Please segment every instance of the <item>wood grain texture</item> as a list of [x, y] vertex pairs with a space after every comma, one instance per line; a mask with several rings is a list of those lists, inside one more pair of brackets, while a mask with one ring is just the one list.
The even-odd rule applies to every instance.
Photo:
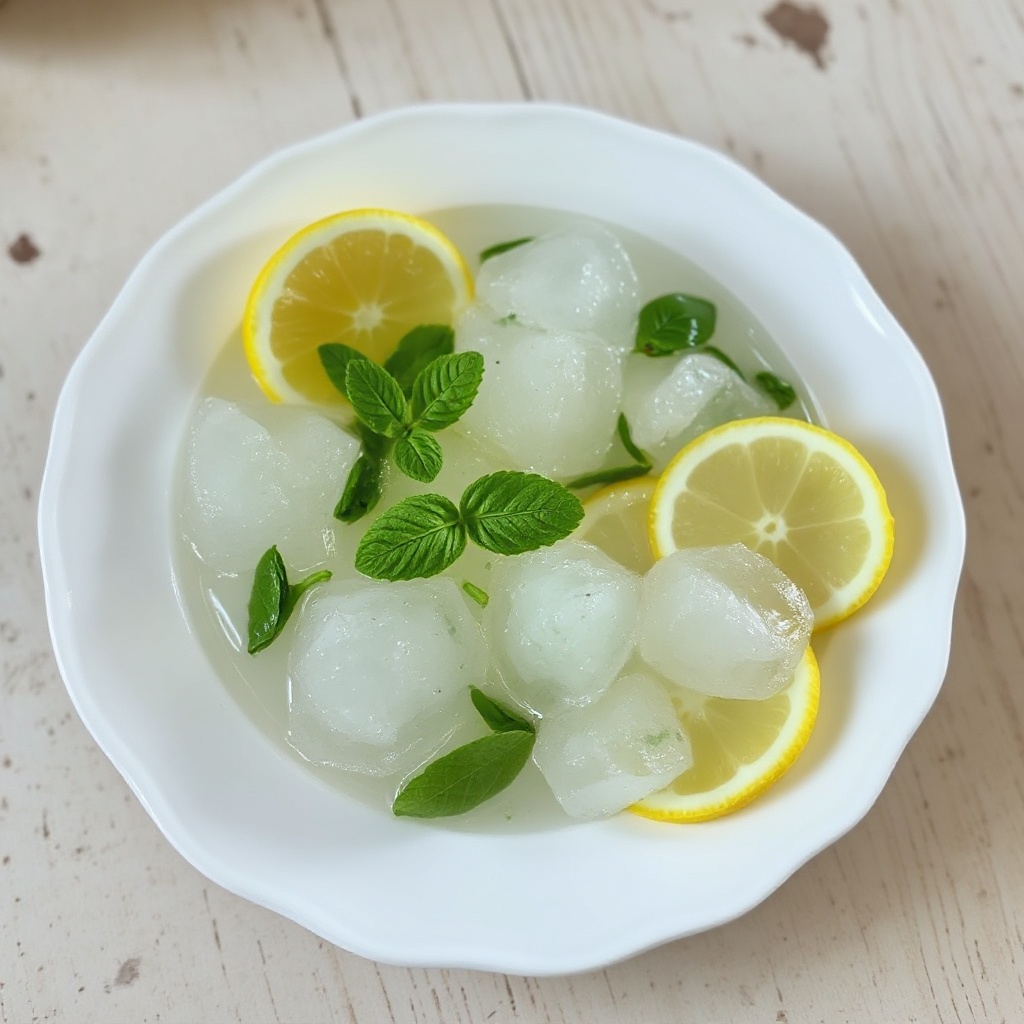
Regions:
[[[1024, 369], [1024, 14], [1017, 0], [821, 1], [827, 32], [819, 49], [802, 48], [763, 0], [561, 0], [6, 0], [0, 11], [0, 664], [0, 1021], [136, 1021], [529, 1022], [660, 1021], [807, 1022], [1014, 1022], [1023, 1019], [1024, 739], [1022, 732], [1024, 458], [1019, 411]], [[268, 151], [354, 118], [416, 100], [526, 98], [582, 103], [724, 149], [840, 236], [921, 349], [942, 392], [968, 515], [970, 540], [946, 687], [868, 818], [749, 915], [729, 925], [594, 974], [545, 980], [380, 966], [330, 947], [302, 929], [211, 886], [170, 848], [78, 722], [58, 676], [45, 629], [34, 518], [50, 420], [64, 374], [137, 260], [162, 231]]]

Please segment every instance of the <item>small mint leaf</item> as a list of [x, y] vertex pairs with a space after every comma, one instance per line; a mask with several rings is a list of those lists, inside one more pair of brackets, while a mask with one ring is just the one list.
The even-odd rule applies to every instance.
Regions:
[[625, 415], [620, 413], [617, 424], [617, 432], [622, 443], [627, 452], [639, 465], [650, 468], [651, 462], [650, 456], [637, 446], [633, 441], [629, 425]]
[[436, 575], [454, 562], [466, 547], [466, 531], [460, 520], [459, 511], [450, 500], [436, 493], [410, 496], [384, 511], [370, 527], [358, 545], [354, 567], [363, 574], [376, 579], [405, 580]]
[[443, 454], [440, 444], [431, 434], [421, 428], [414, 428], [408, 436], [397, 439], [393, 451], [394, 462], [404, 474], [415, 480], [422, 482], [432, 482], [437, 476], [443, 464]]
[[706, 355], [712, 356], [735, 372], [742, 380], [746, 380], [745, 376], [735, 361], [719, 348], [710, 345], [706, 345], [698, 349], [692, 350], [694, 352]]
[[462, 588], [465, 593], [481, 607], [485, 609], [489, 601], [489, 596], [486, 591], [466, 579], [462, 584]]
[[463, 352], [438, 357], [419, 373], [413, 385], [411, 402], [413, 423], [425, 430], [438, 431], [456, 422], [470, 406], [475, 398], [483, 376], [484, 362], [482, 355], [476, 352]]
[[282, 612], [282, 607], [287, 598], [288, 588], [286, 568], [276, 546], [272, 546], [260, 557], [255, 570], [248, 608], [248, 653], [252, 655], [267, 647], [278, 634]]
[[604, 485], [628, 480], [644, 476], [650, 473], [652, 466], [636, 464], [602, 470], [573, 479], [566, 484], [569, 489], [578, 490], [597, 485]]
[[779, 410], [783, 411], [793, 404], [797, 398], [797, 393], [790, 383], [769, 371], [764, 371], [755, 374], [755, 380], [759, 388], [776, 403]]
[[384, 363], [384, 367], [394, 376], [406, 396], [411, 395], [413, 383], [418, 374], [435, 359], [443, 355], [451, 354], [454, 350], [454, 331], [449, 325], [418, 325], [401, 338], [395, 350]]
[[361, 453], [350, 471], [342, 494], [334, 510], [334, 517], [343, 522], [350, 523], [358, 521], [375, 507], [382, 496], [384, 459], [391, 445], [389, 440], [374, 433], [361, 424], [356, 426], [362, 442]]
[[494, 732], [525, 731], [532, 733], [536, 730], [534, 725], [528, 720], [514, 711], [506, 705], [493, 699], [477, 687], [471, 686], [470, 691], [472, 703], [485, 722]]
[[533, 236], [527, 236], [495, 244], [481, 251], [479, 255], [479, 260], [481, 264], [494, 257], [525, 244], [533, 240]]
[[572, 533], [583, 517], [583, 508], [578, 499], [562, 485], [539, 475], [512, 471], [500, 471], [480, 478], [467, 488], [461, 499], [461, 514], [470, 538], [477, 544], [499, 554], [513, 555], [552, 544]]
[[398, 383], [387, 370], [368, 360], [350, 360], [346, 370], [346, 387], [349, 400], [361, 422], [374, 433], [392, 438], [398, 437], [405, 431], [409, 416], [408, 403]]
[[664, 356], [683, 350], [703, 345], [714, 333], [717, 313], [715, 305], [704, 299], [679, 293], [673, 293], [658, 297], [645, 305], [640, 311], [636, 335], [635, 350], [650, 356]]
[[401, 787], [392, 806], [394, 815], [424, 818], [434, 818], [461, 814], [481, 804], [506, 788], [514, 781], [528, 760], [534, 744], [534, 733], [520, 730], [493, 733], [459, 747], [430, 764]]

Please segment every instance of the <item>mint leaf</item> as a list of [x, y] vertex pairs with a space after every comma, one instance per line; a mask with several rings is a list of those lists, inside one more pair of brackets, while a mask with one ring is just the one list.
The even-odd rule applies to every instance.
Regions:
[[487, 725], [495, 732], [524, 731], [532, 733], [536, 730], [531, 722], [512, 710], [507, 706], [493, 699], [477, 687], [471, 686], [470, 691], [472, 703]]
[[640, 311], [636, 335], [635, 350], [654, 357], [665, 356], [681, 350], [703, 345], [714, 333], [716, 322], [716, 307], [710, 301], [680, 293], [672, 293], [657, 298], [646, 304]]
[[628, 454], [641, 466], [650, 468], [651, 464], [650, 457], [633, 442], [628, 422], [624, 414], [620, 413], [617, 424], [617, 431], [620, 439]]
[[481, 804], [509, 786], [518, 775], [528, 760], [534, 744], [533, 731], [514, 730], [494, 733], [456, 748], [432, 763], [403, 785], [396, 796], [392, 808], [394, 815], [424, 818], [434, 818], [461, 814]]
[[399, 438], [395, 444], [393, 452], [394, 461], [401, 472], [415, 480], [423, 482], [432, 482], [439, 473], [443, 463], [443, 456], [441, 446], [431, 434], [421, 428], [415, 428], [405, 437]]
[[390, 441], [373, 432], [359, 423], [357, 429], [362, 441], [362, 450], [349, 474], [342, 494], [334, 510], [334, 517], [343, 522], [350, 523], [358, 521], [376, 506], [382, 494], [384, 459], [391, 445]]
[[401, 435], [406, 429], [409, 419], [408, 403], [398, 383], [387, 370], [368, 360], [350, 360], [346, 370], [346, 388], [348, 397], [360, 421], [372, 431], [380, 435], [393, 438]]
[[485, 608], [489, 602], [489, 595], [481, 588], [466, 579], [462, 584], [462, 588], [465, 593], [481, 607]]
[[454, 330], [448, 325], [418, 325], [401, 338], [395, 350], [384, 363], [384, 368], [394, 376], [407, 397], [411, 394], [413, 383], [418, 374], [437, 357], [454, 352]]
[[505, 252], [509, 251], [533, 240], [533, 236], [526, 236], [512, 240], [496, 244], [482, 250], [479, 255], [479, 260], [481, 264], [492, 258]]
[[346, 380], [346, 373], [349, 363], [354, 360], [364, 360], [368, 358], [357, 350], [341, 343], [331, 343], [318, 346], [318, 353], [321, 363], [331, 382], [339, 392], [347, 398], [348, 394]]
[[500, 471], [480, 478], [469, 486], [462, 496], [461, 507], [462, 518], [469, 536], [478, 545], [500, 554], [518, 554], [554, 543], [572, 533], [583, 517], [583, 508], [578, 499], [562, 485], [539, 475], [512, 471]]
[[435, 575], [454, 563], [466, 546], [466, 531], [460, 520], [459, 511], [449, 499], [437, 494], [423, 494], [409, 497], [384, 511], [371, 526], [361, 540], [356, 552], [355, 567], [359, 572], [376, 579], [404, 580]]
[[755, 380], [759, 388], [774, 401], [780, 411], [785, 410], [797, 400], [797, 393], [789, 382], [768, 371], [764, 371], [755, 374]]
[[624, 481], [644, 476], [650, 473], [652, 467], [648, 465], [635, 464], [607, 469], [584, 475], [570, 481], [565, 485], [572, 490], [577, 490], [601, 484], [602, 485]]
[[483, 356], [476, 352], [463, 352], [438, 357], [419, 373], [413, 385], [412, 396], [412, 416], [414, 424], [425, 430], [438, 431], [456, 422], [470, 406], [475, 398], [483, 376], [484, 366]]
[[248, 653], [254, 655], [268, 646], [280, 633], [304, 592], [316, 583], [331, 579], [332, 574], [325, 570], [312, 574], [292, 587], [288, 584], [286, 568], [276, 546], [271, 546], [257, 562], [248, 608]]

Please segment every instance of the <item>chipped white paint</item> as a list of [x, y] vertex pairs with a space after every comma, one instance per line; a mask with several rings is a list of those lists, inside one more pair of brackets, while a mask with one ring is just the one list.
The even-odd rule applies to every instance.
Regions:
[[[769, 2], [462, 0], [187, 0], [165, 3], [6, 0], [0, 9], [0, 775], [0, 1021], [473, 1021], [845, 1021], [998, 1022], [1022, 1017], [1024, 770], [1020, 669], [1024, 652], [1021, 526], [1024, 477], [1017, 409], [1024, 386], [1023, 300], [1024, 241], [1024, 23], [1017, 0], [821, 1], [827, 25], [766, 17]], [[80, 726], [56, 674], [46, 634], [35, 543], [35, 501], [52, 411], [63, 375], [136, 261], [162, 230], [269, 150], [363, 114], [420, 99], [516, 99], [524, 96], [581, 103], [700, 139], [729, 152], [842, 237], [921, 348], [944, 395], [972, 536], [947, 687], [868, 819], [750, 915], [717, 931], [666, 947], [600, 973], [548, 980], [381, 967], [328, 947], [295, 926], [210, 886], [171, 850]]]

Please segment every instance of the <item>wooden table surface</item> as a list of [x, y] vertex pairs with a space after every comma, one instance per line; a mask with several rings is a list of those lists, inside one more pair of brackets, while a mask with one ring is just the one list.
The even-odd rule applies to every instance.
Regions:
[[[1024, 8], [1019, 0], [820, 0], [820, 8], [747, 0], [0, 0], [0, 803], [0, 1021], [579, 1022], [1024, 1021], [1024, 688], [1024, 544], [1024, 452], [1020, 411], [1024, 392]], [[944, 400], [971, 535], [945, 688], [868, 818], [747, 916], [710, 933], [674, 943], [600, 972], [552, 980], [380, 966], [330, 946], [293, 924], [216, 888], [172, 850], [79, 723], [55, 667], [44, 616], [35, 525], [36, 501], [53, 410], [64, 375], [136, 262], [167, 227], [258, 159], [283, 145], [390, 107], [429, 100], [520, 100], [525, 98], [582, 104], [697, 139], [727, 152], [840, 236], [924, 354]]]

